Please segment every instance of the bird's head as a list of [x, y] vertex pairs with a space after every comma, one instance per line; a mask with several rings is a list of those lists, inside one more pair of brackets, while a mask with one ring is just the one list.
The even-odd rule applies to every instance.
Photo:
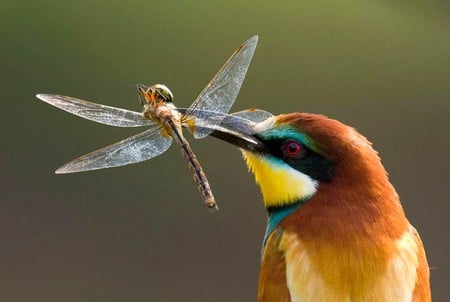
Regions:
[[[372, 148], [369, 142], [353, 128], [333, 119], [328, 118], [322, 115], [302, 113], [293, 113], [276, 116], [257, 124], [254, 128], [254, 134], [240, 133], [237, 129], [233, 135], [221, 135], [220, 131], [212, 134], [239, 147], [240, 146], [249, 169], [254, 173], [255, 178], [261, 189], [266, 209], [276, 208], [302, 201], [306, 201], [319, 192], [345, 185], [353, 185], [353, 192], [358, 192], [358, 186], [362, 191], [373, 182], [381, 182], [380, 187], [384, 186], [388, 180], [384, 169], [376, 152]], [[245, 138], [240, 140], [240, 135]]]

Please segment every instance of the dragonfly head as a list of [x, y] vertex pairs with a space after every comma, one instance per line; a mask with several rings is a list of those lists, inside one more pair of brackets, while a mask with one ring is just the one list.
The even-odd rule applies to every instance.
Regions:
[[141, 104], [144, 105], [147, 103], [158, 103], [162, 101], [163, 102], [172, 102], [173, 100], [173, 95], [171, 91], [170, 91], [168, 87], [162, 84], [156, 84], [149, 87], [146, 86], [141, 84], [136, 84], [137, 88], [139, 92], [139, 97], [141, 101]]

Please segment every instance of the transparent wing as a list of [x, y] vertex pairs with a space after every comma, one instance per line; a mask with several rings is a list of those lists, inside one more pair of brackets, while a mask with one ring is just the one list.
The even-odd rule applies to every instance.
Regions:
[[259, 123], [273, 117], [273, 114], [267, 111], [259, 109], [252, 108], [252, 109], [243, 110], [238, 112], [233, 113], [230, 115], [237, 117], [251, 121], [255, 123]]
[[178, 111], [183, 114], [189, 110], [191, 112], [191, 116], [195, 116], [195, 123], [193, 124], [188, 120], [183, 122], [183, 127], [187, 128], [197, 138], [203, 138], [203, 136], [197, 136], [194, 134], [210, 132], [221, 129], [225, 128], [250, 135], [255, 133], [254, 129], [255, 125], [268, 119], [273, 117], [272, 113], [259, 109], [248, 109], [230, 114], [224, 113], [219, 113], [214, 111], [202, 110], [195, 110], [183, 108], [177, 108]]
[[122, 166], [143, 161], [158, 156], [167, 150], [170, 146], [172, 142], [172, 138], [162, 136], [160, 132], [161, 128], [155, 124], [153, 127], [136, 135], [123, 140], [75, 159], [56, 170], [55, 173], [59, 174], [66, 173], [72, 173], [100, 169]]
[[[222, 113], [227, 113], [232, 106], [239, 92], [255, 50], [258, 40], [258, 36], [253, 36], [241, 45], [226, 62], [210, 82], [203, 90], [194, 102], [190, 107], [191, 110], [204, 110]], [[201, 138], [206, 136], [212, 132], [202, 127], [199, 127], [197, 131], [193, 133], [196, 138]]]
[[61, 95], [45, 94], [39, 94], [35, 97], [49, 104], [83, 118], [112, 126], [123, 127], [136, 127], [153, 125], [154, 123], [150, 120], [143, 118], [142, 114], [137, 112], [131, 111], [124, 109], [107, 106], [86, 101], [71, 97]]

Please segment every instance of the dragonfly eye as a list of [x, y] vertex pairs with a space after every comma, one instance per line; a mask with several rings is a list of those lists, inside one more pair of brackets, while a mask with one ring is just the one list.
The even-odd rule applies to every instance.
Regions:
[[165, 91], [157, 91], [158, 95], [166, 102], [172, 102], [172, 99], [170, 95], [166, 94], [165, 95]]
[[166, 102], [172, 102], [173, 100], [173, 95], [172, 93], [167, 86], [161, 84], [157, 84], [152, 86], [152, 88], [154, 88], [156, 93]]

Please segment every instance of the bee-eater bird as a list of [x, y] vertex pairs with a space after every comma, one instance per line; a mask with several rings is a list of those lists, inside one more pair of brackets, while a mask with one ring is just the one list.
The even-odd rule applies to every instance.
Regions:
[[240, 147], [245, 160], [260, 187], [268, 217], [259, 276], [258, 302], [357, 302], [382, 302], [431, 301], [428, 266], [422, 242], [417, 232], [407, 219], [400, 203], [399, 197], [391, 183], [378, 155], [368, 140], [354, 129], [336, 120], [318, 114], [293, 113], [276, 116], [256, 124], [253, 133], [232, 129], [215, 131], [212, 135]]

